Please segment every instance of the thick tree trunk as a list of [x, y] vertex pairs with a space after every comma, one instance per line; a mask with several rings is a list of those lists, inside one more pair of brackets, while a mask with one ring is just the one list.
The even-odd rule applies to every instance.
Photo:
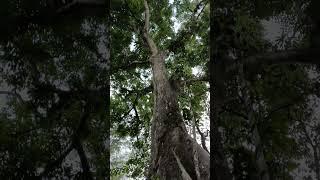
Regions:
[[318, 149], [315, 145], [313, 148], [314, 158], [315, 168], [316, 180], [320, 180], [320, 164], [319, 160], [320, 162], [318, 151]]
[[[179, 166], [177, 159], [172, 151], [174, 151], [185, 170], [192, 179], [196, 179], [196, 173], [193, 158], [193, 145], [194, 141], [188, 133], [184, 123], [178, 106], [177, 97], [174, 90], [171, 87], [166, 72], [164, 61], [164, 56], [160, 53], [155, 55], [151, 56], [152, 69], [153, 75], [153, 83], [155, 100], [154, 103], [154, 111], [151, 130], [151, 136], [152, 140], [151, 145], [151, 164], [149, 174], [151, 176], [158, 177], [161, 179], [183, 179], [181, 166]], [[201, 179], [209, 179], [209, 154], [201, 146], [197, 144], [197, 150], [199, 157], [199, 167]]]
[[169, 82], [165, 66], [165, 58], [164, 54], [160, 52], [149, 34], [149, 27], [150, 13], [147, 1], [144, 1], [145, 11], [145, 24], [143, 34], [143, 36], [146, 41], [151, 52], [150, 60], [152, 69], [153, 77], [154, 103], [153, 116], [151, 130], [151, 160], [149, 170], [148, 179], [177, 180], [196, 179], [196, 174], [195, 165], [193, 159], [193, 148], [196, 147], [198, 152], [200, 177], [203, 180], [209, 179], [209, 153], [202, 148], [199, 144], [194, 145], [194, 140], [187, 132], [178, 104], [177, 95], [175, 90], [173, 90]]

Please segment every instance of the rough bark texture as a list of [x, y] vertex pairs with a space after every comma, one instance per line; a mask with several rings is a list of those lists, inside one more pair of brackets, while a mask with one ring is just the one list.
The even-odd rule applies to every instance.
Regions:
[[319, 159], [320, 161], [319, 156], [317, 152], [317, 148], [313, 150], [314, 152], [315, 167], [316, 179], [316, 180], [320, 180], [320, 164]]
[[[192, 152], [193, 152], [193, 146], [194, 140], [188, 134], [178, 107], [177, 96], [171, 87], [167, 76], [164, 61], [164, 57], [161, 53], [151, 56], [152, 69], [153, 73], [153, 84], [155, 97], [153, 118], [151, 130], [152, 145], [151, 150], [151, 161], [150, 174], [161, 179], [182, 179], [182, 173], [174, 156], [172, 149], [175, 152], [185, 169], [192, 179], [196, 179], [196, 175]], [[197, 151], [199, 154], [199, 170], [201, 175], [201, 179], [209, 179], [209, 154], [201, 146], [197, 144]]]

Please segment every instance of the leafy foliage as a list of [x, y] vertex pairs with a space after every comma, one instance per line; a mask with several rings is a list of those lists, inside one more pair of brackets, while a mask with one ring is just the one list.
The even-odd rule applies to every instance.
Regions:
[[[33, 179], [37, 177], [74, 178], [86, 178], [86, 172], [82, 171], [83, 164], [78, 166], [76, 159], [80, 156], [87, 159], [92, 164], [91, 169], [96, 177], [105, 177], [109, 165], [109, 160], [106, 142], [109, 138], [109, 129], [107, 112], [108, 82], [108, 70], [106, 64], [106, 59], [98, 49], [101, 43], [106, 43], [105, 36], [105, 25], [106, 17], [100, 18], [85, 18], [75, 19], [67, 25], [63, 19], [59, 22], [43, 25], [37, 18], [48, 18], [46, 13], [39, 17], [45, 7], [44, 2], [31, 3], [10, 1], [16, 10], [7, 9], [2, 17], [9, 22], [8, 30], [12, 27], [18, 28], [19, 33], [14, 32], [1, 40], [1, 66], [0, 70], [1, 88], [1, 116], [0, 121], [1, 129], [0, 170], [0, 179]], [[85, 148], [84, 154], [80, 154], [79, 146], [75, 143], [80, 141], [81, 147]], [[18, 21], [14, 20], [25, 17], [26, 22]], [[4, 4], [9, 2], [3, 1], [0, 6], [5, 9]], [[69, 147], [76, 149], [76, 151], [68, 151]]]

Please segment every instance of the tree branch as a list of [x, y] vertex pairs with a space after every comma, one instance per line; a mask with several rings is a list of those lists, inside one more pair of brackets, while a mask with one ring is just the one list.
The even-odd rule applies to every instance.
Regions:
[[[153, 87], [152, 85], [149, 86], [141, 90], [137, 90], [139, 91], [137, 92], [134, 100], [131, 105], [132, 107], [124, 114], [119, 118], [122, 119], [128, 116], [131, 111], [134, 110], [135, 107], [138, 102], [139, 98], [140, 97], [146, 94], [147, 93], [152, 91]], [[127, 99], [130, 95], [134, 93], [135, 91], [132, 91], [134, 90], [128, 92], [130, 93], [125, 96], [126, 98]]]
[[68, 154], [72, 151], [74, 147], [74, 143], [70, 143], [72, 144], [55, 160], [51, 162], [46, 165], [44, 171], [38, 176], [43, 177], [45, 177], [49, 172], [53, 170], [62, 163], [62, 162]]
[[23, 136], [33, 131], [35, 131], [41, 129], [41, 127], [36, 127], [26, 130], [18, 132], [17, 132], [10, 134], [12, 136], [16, 138]]
[[208, 1], [203, 1], [199, 2], [199, 3], [196, 8], [194, 12], [198, 11], [202, 3], [204, 2], [204, 4], [201, 10], [197, 16], [196, 19], [197, 20], [202, 13], [208, 3]]
[[300, 124], [302, 126], [302, 130], [304, 134], [306, 139], [307, 139], [307, 142], [311, 145], [313, 149], [316, 149], [317, 144], [316, 146], [315, 142], [314, 144], [312, 138], [310, 136], [306, 127], [306, 125], [301, 118], [297, 118], [297, 120]]
[[137, 118], [137, 122], [140, 122], [140, 119], [136, 106], [133, 106], [133, 109], [135, 113], [135, 117]]
[[284, 109], [289, 108], [289, 107], [294, 105], [294, 103], [291, 103], [287, 104], [281, 105], [271, 110], [265, 118], [265, 119], [269, 119], [272, 114], [276, 112], [280, 111]]
[[[85, 170], [87, 170], [87, 166], [88, 164], [86, 160], [83, 156], [84, 151], [83, 150], [79, 137], [81, 137], [81, 133], [83, 133], [84, 126], [86, 125], [85, 121], [86, 122], [89, 116], [89, 112], [87, 110], [85, 105], [85, 111], [81, 118], [78, 126], [75, 132], [73, 133], [72, 138], [72, 142], [71, 144], [65, 152], [60, 155], [57, 159], [50, 163], [46, 165], [45, 169], [40, 175], [40, 177], [42, 177], [46, 176], [49, 172], [53, 170], [62, 163], [62, 162], [69, 153], [75, 148], [77, 151], [80, 157], [83, 167], [84, 171], [88, 173], [90, 176], [90, 172]], [[91, 178], [92, 180], [92, 175]]]
[[144, 30], [143, 34], [146, 41], [149, 47], [152, 54], [153, 55], [159, 54], [158, 53], [158, 49], [152, 38], [151, 38], [149, 33], [150, 19], [150, 12], [149, 7], [147, 1], [148, 0], [144, 0], [145, 14], [145, 19]]
[[205, 150], [209, 153], [208, 149], [207, 149], [205, 141], [206, 139], [206, 137], [203, 132], [202, 133], [198, 125], [196, 125], [197, 130], [200, 135], [201, 139], [201, 143], [204, 150]]
[[73, 139], [75, 149], [76, 149], [81, 161], [82, 169], [85, 176], [85, 179], [93, 179], [92, 174], [90, 170], [90, 166], [86, 155], [82, 145], [80, 137], [85, 138], [89, 134], [85, 134], [87, 133], [82, 131], [86, 131], [88, 127], [87, 120], [88, 120], [90, 113], [88, 110], [88, 106], [87, 103], [84, 107], [84, 113], [74, 134], [72, 139]]
[[5, 94], [16, 97], [20, 102], [21, 103], [25, 103], [25, 102], [21, 96], [21, 95], [16, 92], [6, 91], [0, 91], [0, 94]]
[[[199, 156], [197, 150], [196, 132], [196, 119], [194, 114], [191, 108], [190, 109], [190, 110], [192, 121], [192, 132], [194, 141], [193, 144], [193, 156], [194, 164], [197, 180], [200, 180], [200, 176], [202, 175], [200, 175], [199, 164]], [[189, 101], [190, 108], [191, 106], [192, 108], [192, 103], [190, 102]]]
[[187, 84], [191, 84], [195, 82], [209, 82], [209, 77], [205, 76], [201, 76], [203, 77], [197, 77], [189, 79], [186, 79], [184, 82]]
[[261, 64], [283, 64], [281, 63], [288, 64], [292, 63], [311, 64], [320, 64], [320, 59], [319, 61], [320, 53], [320, 48], [305, 48], [307, 49], [288, 50], [284, 51], [272, 52], [254, 55], [255, 56], [250, 56], [242, 60], [235, 60], [229, 61], [229, 66], [227, 66], [226, 71], [232, 71], [237, 69], [241, 63], [239, 63], [239, 61], [243, 63], [245, 66], [249, 66]]
[[85, 179], [89, 179], [89, 180], [93, 179], [92, 172], [91, 174], [90, 167], [87, 156], [86, 155], [81, 142], [79, 138], [77, 137], [75, 140], [75, 149], [76, 149], [78, 154], [80, 158], [82, 168], [84, 176]]

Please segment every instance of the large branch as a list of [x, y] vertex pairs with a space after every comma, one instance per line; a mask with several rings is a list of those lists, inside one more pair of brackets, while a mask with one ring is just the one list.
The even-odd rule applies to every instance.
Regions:
[[46, 165], [44, 171], [38, 176], [43, 177], [44, 177], [51, 171], [58, 167], [69, 153], [73, 150], [74, 146], [74, 143], [70, 143], [72, 144], [55, 160], [51, 162]]
[[131, 108], [125, 113], [120, 117], [120, 119], [124, 119], [125, 118], [129, 115], [132, 110], [134, 110], [134, 109], [138, 103], [139, 98], [140, 98], [150, 92], [152, 92], [153, 86], [151, 85], [143, 89], [137, 90], [130, 90], [132, 91], [126, 90], [129, 92], [125, 97], [125, 99], [128, 99], [131, 95], [135, 96], [135, 98], [133, 102], [131, 104]]
[[[87, 120], [89, 116], [89, 112], [85, 109], [85, 111], [81, 118], [78, 126], [76, 130], [72, 136], [72, 141], [70, 145], [65, 152], [60, 155], [57, 159], [47, 164], [44, 170], [40, 175], [40, 177], [44, 177], [51, 171], [57, 168], [63, 161], [68, 154], [75, 148], [77, 151], [79, 155], [81, 160], [82, 166], [85, 172], [86, 172], [88, 163], [85, 162], [87, 161], [82, 159], [84, 159], [83, 155], [84, 153], [79, 137], [80, 137], [86, 123], [85, 123]], [[89, 173], [91, 172], [87, 171], [88, 174], [91, 174]]]
[[[308, 48], [304, 49], [290, 50], [284, 51], [274, 52], [259, 54], [252, 56], [250, 56], [240, 61], [247, 66], [255, 65], [260, 64], [291, 64], [295, 63], [306, 64], [320, 64], [320, 48]], [[226, 71], [231, 71], [236, 70], [239, 66], [241, 64], [236, 61], [238, 60], [229, 60], [229, 67], [228, 65]]]
[[25, 102], [21, 96], [21, 95], [16, 92], [8, 91], [0, 91], [0, 94], [3, 94], [10, 95], [17, 98], [20, 102], [20, 103], [24, 103]]
[[82, 168], [84, 176], [86, 176], [83, 178], [88, 179], [93, 179], [92, 172], [91, 174], [90, 167], [87, 156], [86, 155], [81, 142], [79, 138], [76, 138], [75, 145], [75, 149], [76, 149], [78, 154], [80, 158]]
[[269, 111], [268, 114], [264, 119], [268, 120], [269, 119], [270, 119], [272, 114], [282, 110], [288, 109], [289, 107], [295, 105], [294, 103], [287, 103], [289, 104], [284, 104], [277, 107], [271, 110], [270, 109], [270, 113]]
[[[93, 179], [92, 174], [90, 170], [90, 166], [88, 160], [88, 159], [83, 148], [81, 140], [87, 137], [89, 135], [84, 131], [88, 131], [87, 129], [88, 124], [87, 122], [89, 119], [90, 114], [89, 109], [89, 105], [86, 104], [83, 108], [84, 111], [79, 123], [79, 124], [72, 138], [75, 146], [74, 146], [80, 158], [82, 168], [85, 179]], [[81, 136], [82, 138], [82, 139], [80, 138]]]
[[209, 153], [208, 149], [207, 149], [205, 141], [206, 141], [206, 135], [202, 132], [201, 131], [199, 127], [199, 125], [196, 125], [197, 130], [200, 135], [201, 139], [201, 144], [204, 150], [205, 150]]
[[150, 12], [148, 4], [146, 0], [144, 0], [145, 14], [145, 21], [143, 34], [146, 41], [149, 47], [152, 54], [153, 55], [159, 54], [158, 53], [158, 49], [155, 43], [152, 38], [151, 38], [149, 33], [150, 19]]
[[184, 80], [183, 83], [184, 81], [187, 85], [197, 82], [209, 82], [209, 77], [207, 76], [201, 76], [199, 77], [195, 77], [188, 79]]

